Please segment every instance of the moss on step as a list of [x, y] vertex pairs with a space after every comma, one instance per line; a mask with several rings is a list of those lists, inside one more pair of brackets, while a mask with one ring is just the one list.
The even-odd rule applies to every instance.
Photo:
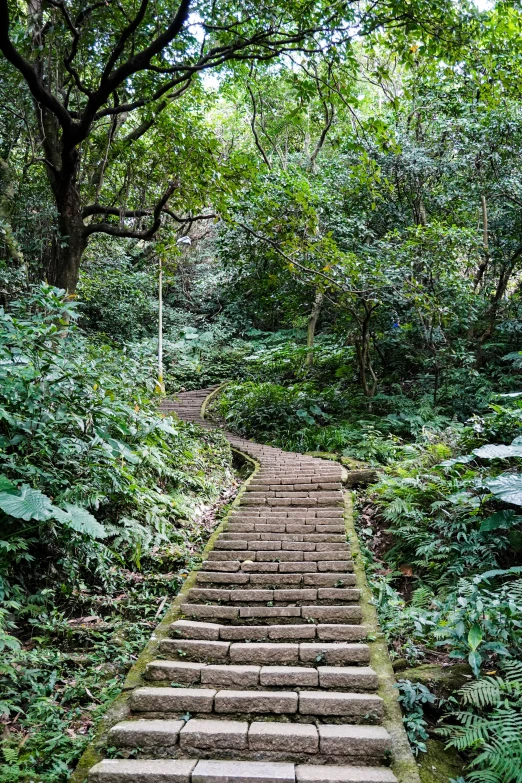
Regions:
[[419, 772], [421, 783], [449, 783], [449, 779], [456, 779], [463, 773], [464, 762], [454, 749], [445, 749], [443, 741], [431, 739], [427, 743], [427, 753], [420, 755], [418, 759], [419, 768]]
[[371, 467], [369, 463], [349, 457], [344, 456], [339, 458], [339, 460], [344, 466], [350, 470], [361, 470], [368, 469]]
[[338, 455], [334, 453], [318, 451], [310, 451], [305, 453], [305, 455], [308, 456], [319, 458], [332, 461], [339, 461], [340, 459]]

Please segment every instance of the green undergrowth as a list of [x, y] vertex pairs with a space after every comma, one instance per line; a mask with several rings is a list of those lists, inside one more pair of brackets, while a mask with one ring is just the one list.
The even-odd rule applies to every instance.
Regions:
[[87, 336], [77, 324], [78, 306], [57, 290], [43, 284], [0, 315], [0, 727], [2, 731], [0, 783], [61, 783], [66, 781], [106, 707], [120, 691], [122, 680], [197, 559], [216, 523], [216, 513], [229, 502], [238, 486], [229, 445], [222, 435], [159, 414], [154, 396], [154, 357], [138, 346], [117, 349]]

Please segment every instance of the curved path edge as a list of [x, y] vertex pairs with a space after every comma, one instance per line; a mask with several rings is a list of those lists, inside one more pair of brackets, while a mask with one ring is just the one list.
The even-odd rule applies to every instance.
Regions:
[[[364, 625], [369, 633], [365, 641], [369, 649], [371, 667], [377, 673], [378, 683], [376, 692], [383, 702], [383, 715], [380, 723], [390, 734], [392, 751], [390, 769], [399, 783], [420, 783], [417, 763], [413, 757], [403, 724], [395, 686], [395, 679], [385, 639], [379, 627], [375, 608], [367, 581], [353, 520], [352, 496], [350, 492], [343, 491], [343, 514], [347, 537], [353, 556], [353, 572], [360, 595], [359, 604]], [[172, 625], [185, 615], [182, 606], [196, 586], [199, 569], [191, 572], [162, 620], [126, 677], [120, 696], [111, 704], [101, 721], [95, 736], [82, 755], [71, 778], [71, 783], [84, 783], [89, 775], [89, 771], [103, 759], [103, 754], [112, 728], [131, 717], [131, 696], [138, 689], [151, 682], [145, 679], [146, 670], [158, 655], [161, 643], [172, 636]], [[227, 513], [209, 539], [201, 555], [202, 563], [206, 560], [233, 517], [239, 513], [239, 507], [249, 487], [256, 479], [262, 466], [258, 458], [259, 452], [271, 452], [271, 447], [264, 447], [230, 433], [225, 433], [232, 449], [252, 464], [253, 471], [243, 484]], [[206, 428], [215, 428], [205, 417], [207, 406], [223, 385], [178, 396], [177, 403], [166, 399], [159, 408], [166, 414], [175, 412], [184, 420], [196, 422]], [[224, 778], [203, 775], [197, 778], [213, 783]], [[174, 781], [174, 777], [163, 777], [159, 766], [157, 781]], [[356, 778], [364, 783], [367, 777]], [[277, 778], [266, 778], [267, 783]], [[280, 764], [281, 769], [290, 765]], [[184, 402], [190, 400], [188, 408]], [[323, 462], [314, 458], [314, 462]]]

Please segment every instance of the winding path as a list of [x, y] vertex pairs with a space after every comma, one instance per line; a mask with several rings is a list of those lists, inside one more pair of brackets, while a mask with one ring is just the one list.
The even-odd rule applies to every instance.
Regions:
[[[228, 433], [230, 444], [260, 464], [196, 576], [196, 586], [188, 590], [181, 608], [183, 618], [171, 623], [169, 637], [160, 641], [158, 658], [147, 664], [147, 686], [135, 688], [130, 697], [130, 719], [112, 726], [109, 743], [133, 758], [105, 759], [90, 770], [89, 783], [396, 783], [397, 779], [388, 766], [393, 743], [382, 725], [383, 703], [377, 694], [378, 676], [369, 665], [370, 654], [361, 609], [345, 527], [340, 464], [260, 445]], [[176, 402], [164, 402], [162, 409], [206, 427], [214, 426], [200, 417], [202, 405], [212, 389], [180, 394]]]

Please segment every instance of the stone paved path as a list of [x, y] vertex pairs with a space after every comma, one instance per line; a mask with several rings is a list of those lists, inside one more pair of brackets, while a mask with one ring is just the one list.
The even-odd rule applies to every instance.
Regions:
[[[170, 637], [160, 642], [160, 657], [147, 665], [148, 686], [137, 688], [131, 695], [131, 718], [112, 727], [109, 744], [133, 751], [134, 758], [104, 760], [91, 770], [88, 783], [375, 783], [397, 783], [394, 774], [385, 766], [391, 751], [390, 736], [380, 724], [384, 706], [376, 693], [377, 675], [369, 666], [369, 649], [366, 644], [352, 562], [343, 521], [341, 467], [337, 464], [264, 446], [227, 433], [230, 444], [261, 464], [197, 575], [197, 586], [190, 590], [182, 607], [184, 618], [172, 623]], [[183, 419], [213, 426], [200, 418], [201, 406], [211, 389], [180, 394], [176, 402], [163, 403], [163, 411], [175, 411]]]

